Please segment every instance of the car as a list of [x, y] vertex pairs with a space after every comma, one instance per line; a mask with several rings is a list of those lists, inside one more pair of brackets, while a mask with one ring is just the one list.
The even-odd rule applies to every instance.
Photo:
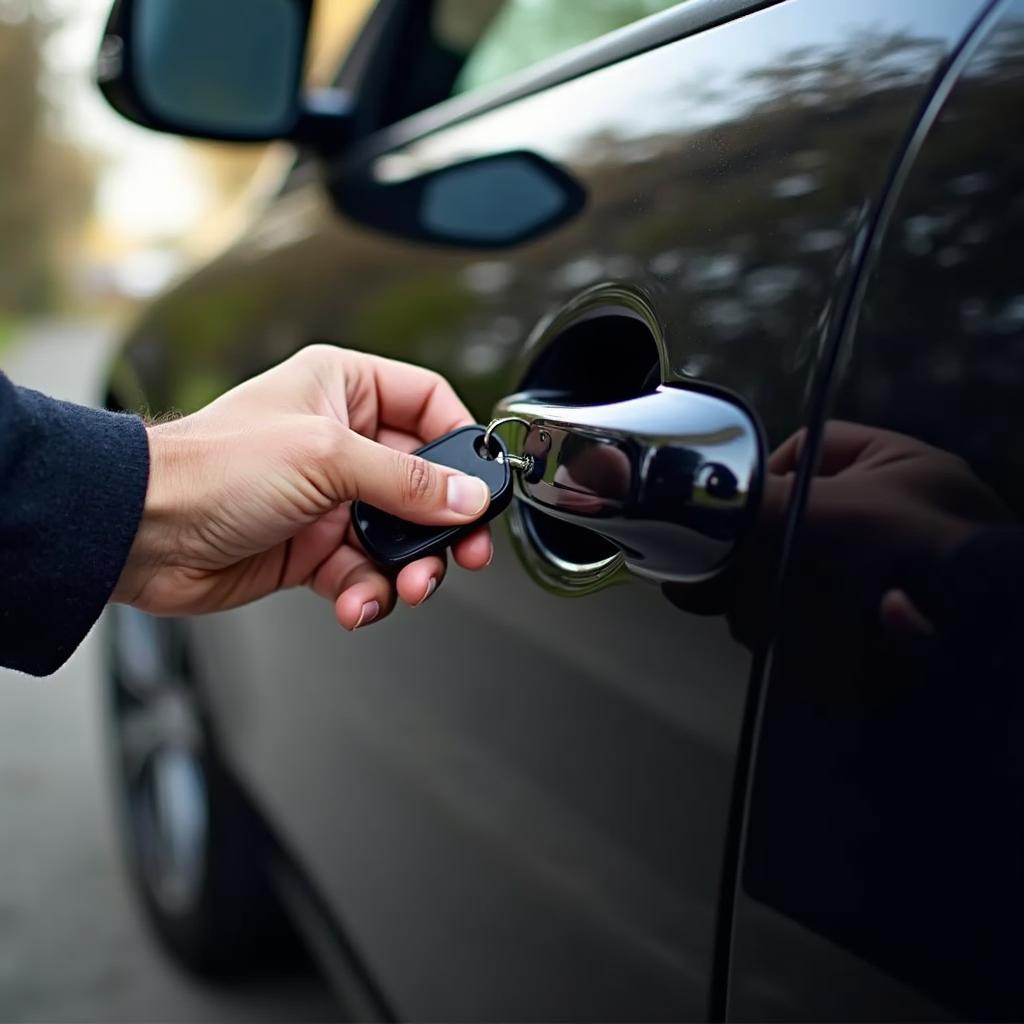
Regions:
[[330, 88], [310, 93], [302, 81], [311, 5], [305, 0], [118, 0], [101, 46], [99, 86], [118, 110], [148, 127], [198, 138], [292, 143], [296, 158], [280, 189], [232, 244], [150, 303], [114, 358], [107, 383], [110, 408], [186, 413], [316, 340], [410, 361], [440, 371], [520, 460], [487, 572], [450, 575], [437, 597], [351, 636], [339, 629], [328, 605], [302, 589], [211, 617], [166, 621], [120, 606], [109, 613], [109, 721], [125, 843], [140, 898], [171, 953], [200, 972], [260, 970], [304, 936], [355, 1017], [426, 1020], [1019, 1019], [1023, 1012], [1022, 921], [1024, 370], [1024, 3], [1019, 0], [785, 0], [475, 0], [379, 0]]

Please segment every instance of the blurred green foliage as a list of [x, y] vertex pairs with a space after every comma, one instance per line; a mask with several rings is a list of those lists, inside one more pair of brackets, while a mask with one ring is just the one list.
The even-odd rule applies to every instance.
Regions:
[[463, 66], [454, 89], [457, 94], [481, 87], [531, 65], [677, 4], [681, 0], [588, 0], [584, 2], [566, 3], [555, 0], [506, 0]]
[[6, 317], [0, 314], [0, 357], [17, 331], [17, 322], [11, 318]]
[[444, 334], [460, 325], [476, 305], [475, 298], [450, 275], [426, 273], [395, 284], [385, 290], [371, 295], [355, 312], [350, 336], [355, 347], [367, 351], [376, 351], [397, 343], [404, 348], [425, 335]]
[[39, 314], [53, 309], [61, 300], [61, 258], [73, 232], [88, 212], [91, 196], [91, 170], [82, 154], [59, 137], [56, 109], [51, 97], [58, 85], [43, 59], [46, 43], [59, 26], [59, 18], [52, 7], [41, 0], [0, 0], [0, 80], [2, 84], [3, 112], [0, 116], [0, 275], [0, 317]]

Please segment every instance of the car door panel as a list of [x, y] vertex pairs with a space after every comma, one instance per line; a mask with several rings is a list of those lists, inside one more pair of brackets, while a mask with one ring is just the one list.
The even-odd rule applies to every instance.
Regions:
[[[857, 487], [861, 506], [881, 510], [870, 545], [859, 542], [856, 514], [841, 537], [825, 541], [828, 492], [839, 476], [813, 478], [787, 584], [787, 599], [765, 697], [736, 920], [729, 1010], [738, 1019], [912, 1016], [919, 1019], [1019, 1019], [1024, 1008], [1019, 962], [1022, 891], [1020, 636], [1024, 478], [1021, 450], [1024, 313], [1019, 255], [1024, 237], [1024, 159], [1016, 126], [1024, 97], [1024, 3], [997, 4], [938, 92], [902, 172], [855, 327], [839, 353], [829, 426], [901, 446], [910, 474], [865, 474]], [[898, 588], [918, 609], [910, 623], [887, 623], [883, 596]], [[878, 984], [885, 978], [905, 991], [899, 1000], [878, 999]], [[931, 542], [928, 522], [946, 522]]]
[[[572, 600], [555, 570], [547, 590], [525, 571], [523, 548], [498, 527], [494, 565], [475, 577], [453, 571], [438, 597], [354, 636], [340, 634], [328, 609], [301, 593], [193, 624], [213, 712], [228, 757], [402, 1016], [421, 1018], [703, 1018], [710, 1007], [719, 893], [737, 746], [753, 656], [721, 609], [618, 573], [612, 585]], [[483, 421], [557, 337], [558, 315], [596, 288], [608, 305], [643, 303], [651, 335], [596, 349], [611, 365], [580, 357], [579, 378], [615, 377], [615, 361], [647, 343], [666, 381], [729, 390], [758, 413], [770, 449], [807, 423], [819, 359], [836, 330], [860, 245], [901, 145], [936, 74], [976, 15], [979, 3], [863, 3], [852, 8], [790, 0], [676, 40], [472, 117], [461, 99], [456, 122], [416, 139], [416, 120], [372, 138], [329, 174], [334, 189], [357, 174], [410, 175], [490, 152], [528, 150], [566, 170], [587, 193], [583, 211], [557, 231], [506, 251], [445, 250], [406, 243], [360, 228], [336, 213], [327, 190], [313, 181], [286, 193], [234, 247], [155, 306], [126, 352], [121, 375], [138, 381], [152, 408], [189, 407], [319, 337], [429, 365], [447, 374]]]

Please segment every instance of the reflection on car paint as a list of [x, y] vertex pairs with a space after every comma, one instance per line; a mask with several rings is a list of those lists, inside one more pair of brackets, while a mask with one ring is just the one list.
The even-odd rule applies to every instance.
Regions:
[[971, 57], [914, 161], [870, 280], [857, 331], [841, 354], [837, 387], [787, 579], [784, 612], [773, 658], [749, 817], [749, 838], [737, 924], [732, 1008], [739, 1016], [778, 1017], [872, 1012], [844, 985], [830, 996], [779, 950], [796, 957], [798, 935], [816, 934], [932, 999], [932, 1015], [1018, 1020], [1024, 1010], [1018, 927], [1023, 911], [1024, 681], [1019, 648], [1024, 629], [1024, 413], [1024, 353], [1019, 254], [1024, 243], [1024, 160], [1015, 129], [1024, 101], [1024, 3], [1011, 3]]

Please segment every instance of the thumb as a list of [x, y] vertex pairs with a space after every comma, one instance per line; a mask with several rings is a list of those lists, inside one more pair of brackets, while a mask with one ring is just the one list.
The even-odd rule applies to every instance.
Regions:
[[349, 431], [344, 453], [345, 460], [344, 473], [350, 492], [346, 497], [355, 497], [403, 519], [423, 524], [455, 524], [472, 522], [485, 512], [490, 500], [490, 489], [482, 479], [464, 474], [413, 455], [401, 452]]

